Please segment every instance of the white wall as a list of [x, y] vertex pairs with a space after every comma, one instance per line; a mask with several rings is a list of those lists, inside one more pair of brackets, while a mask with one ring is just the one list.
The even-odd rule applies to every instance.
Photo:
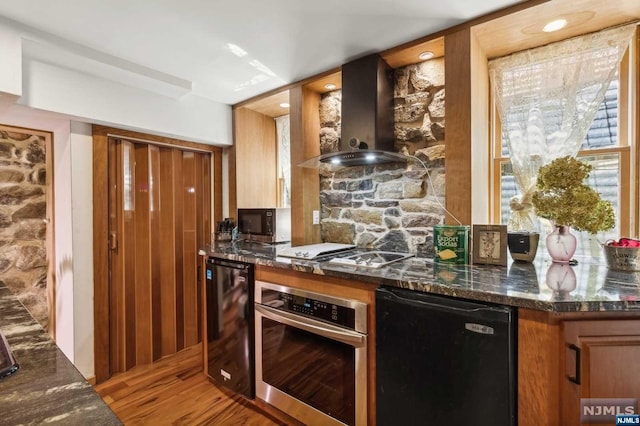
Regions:
[[72, 121], [70, 139], [71, 165], [71, 209], [72, 213], [73, 275], [74, 286], [73, 299], [73, 315], [75, 319], [73, 329], [74, 363], [85, 377], [94, 377], [94, 326], [93, 303], [94, 290], [93, 257], [93, 176], [92, 172], [93, 158], [91, 125], [83, 123]]
[[[224, 149], [222, 155], [222, 186], [223, 190], [222, 205], [222, 211], [223, 217], [231, 217], [229, 210], [229, 154], [228, 149]], [[235, 211], [233, 215], [235, 217]]]
[[197, 142], [225, 146], [230, 145], [232, 141], [231, 128], [231, 107], [196, 96], [188, 94], [179, 99], [174, 99], [115, 82], [30, 59], [26, 59], [24, 63], [23, 82], [23, 94], [17, 103], [33, 108], [61, 113], [85, 122], [104, 124], [115, 127]]
[[14, 98], [22, 94], [22, 56], [21, 58], [22, 51], [21, 38], [15, 32], [0, 26], [0, 58], [2, 58], [2, 66], [0, 66], [0, 94], [6, 96], [10, 96]]

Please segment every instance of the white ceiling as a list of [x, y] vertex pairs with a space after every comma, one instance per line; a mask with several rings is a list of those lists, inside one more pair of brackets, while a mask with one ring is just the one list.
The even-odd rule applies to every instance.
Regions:
[[[21, 28], [29, 41], [25, 45], [28, 54], [51, 63], [58, 61], [68, 67], [175, 97], [189, 92], [222, 103], [233, 104], [267, 91], [336, 67], [363, 54], [388, 49], [515, 3], [520, 0], [326, 0], [315, 2], [303, 0], [70, 0], [0, 0], [0, 22]], [[242, 57], [233, 53], [234, 45], [246, 53]]]

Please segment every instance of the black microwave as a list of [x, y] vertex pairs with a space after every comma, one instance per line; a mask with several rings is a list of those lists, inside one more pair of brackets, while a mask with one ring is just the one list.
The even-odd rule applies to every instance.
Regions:
[[291, 208], [240, 208], [238, 211], [238, 231], [244, 240], [272, 243], [290, 242], [291, 238]]

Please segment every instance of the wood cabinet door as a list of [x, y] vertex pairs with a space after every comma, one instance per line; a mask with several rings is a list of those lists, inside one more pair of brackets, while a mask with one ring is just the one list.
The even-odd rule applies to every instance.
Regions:
[[564, 374], [561, 380], [561, 411], [562, 425], [580, 425], [580, 406], [581, 398], [631, 398], [640, 399], [640, 320], [605, 320], [601, 321], [564, 321], [564, 343], [561, 353], [561, 361], [564, 366]]

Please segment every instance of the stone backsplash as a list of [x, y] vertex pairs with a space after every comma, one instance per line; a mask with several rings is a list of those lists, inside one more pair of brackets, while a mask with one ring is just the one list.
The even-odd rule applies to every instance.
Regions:
[[[444, 58], [439, 58], [394, 70], [394, 110], [395, 145], [397, 151], [414, 157], [405, 164], [389, 164], [348, 167], [335, 171], [324, 165], [320, 170], [321, 233], [324, 242], [352, 243], [364, 248], [409, 252], [424, 256], [433, 256], [432, 227], [444, 221], [445, 173]], [[341, 93], [338, 89], [322, 96], [319, 110], [321, 127], [320, 134], [320, 146], [322, 154], [338, 151], [341, 125]]]
[[24, 133], [7, 131], [0, 128], [0, 278], [18, 298], [46, 330], [48, 323], [47, 278], [46, 227], [46, 177], [45, 142], [43, 137]]

